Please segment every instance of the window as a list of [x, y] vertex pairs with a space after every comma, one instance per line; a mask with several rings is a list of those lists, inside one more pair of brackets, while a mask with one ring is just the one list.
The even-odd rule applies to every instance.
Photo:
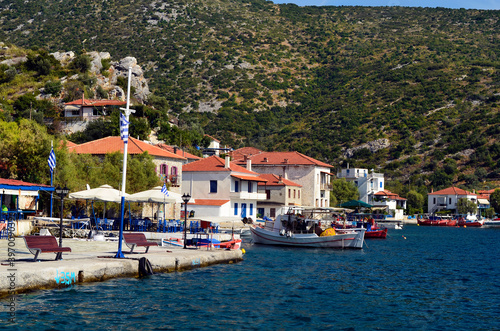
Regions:
[[178, 174], [178, 170], [176, 166], [172, 166], [171, 171], [171, 175], [176, 176]]
[[433, 204], [436, 204], [436, 198], [433, 198]]
[[235, 192], [239, 192], [239, 181], [235, 181], [235, 187], [234, 185], [235, 189]]
[[266, 190], [266, 199], [269, 200], [271, 196], [271, 194], [270, 190]]
[[296, 191], [294, 188], [293, 193], [293, 197], [295, 200], [296, 196]]
[[215, 180], [211, 180], [210, 183], [210, 193], [217, 193], [217, 181]]
[[270, 217], [274, 218], [275, 216], [276, 218], [276, 208], [270, 208]]
[[166, 164], [161, 164], [160, 167], [160, 175], [164, 175], [168, 174], [168, 165]]
[[298, 199], [300, 199], [300, 190], [298, 190]]
[[234, 203], [234, 215], [237, 216], [238, 214], [238, 203]]
[[252, 184], [253, 183], [249, 181], [248, 184], [248, 193], [252, 193], [253, 188]]
[[452, 203], [452, 199], [450, 197], [449, 199], [449, 205], [453, 204]]
[[291, 198], [291, 189], [288, 189], [288, 198]]
[[249, 208], [249, 215], [253, 215], [253, 205], [254, 204], [250, 203]]
[[381, 181], [380, 183], [380, 188], [384, 187], [383, 186], [383, 183]]

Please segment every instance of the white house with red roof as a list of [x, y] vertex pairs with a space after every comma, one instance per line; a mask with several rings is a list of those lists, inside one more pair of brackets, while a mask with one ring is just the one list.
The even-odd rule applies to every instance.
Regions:
[[172, 146], [162, 143], [155, 145], [158, 147], [167, 151], [175, 154], [182, 157], [186, 158], [188, 163], [202, 159], [202, 157], [200, 157], [185, 151], [182, 149], [176, 146]]
[[380, 207], [384, 208], [389, 213], [394, 216], [394, 218], [399, 220], [403, 218], [404, 212], [406, 208], [406, 199], [399, 196], [399, 195], [388, 190], [381, 190], [371, 195], [371, 200], [367, 203], [371, 204], [375, 207]]
[[258, 176], [267, 180], [267, 181], [258, 183], [259, 192], [266, 194], [266, 200], [257, 202], [257, 214], [261, 217], [267, 216], [268, 217], [275, 218], [278, 214], [282, 214], [286, 212], [290, 206], [302, 206], [302, 186], [296, 183], [282, 177], [283, 176], [272, 174], [261, 174]]
[[86, 120], [93, 120], [103, 116], [110, 115], [110, 112], [114, 110], [119, 110], [119, 107], [125, 105], [127, 101], [115, 100], [98, 100], [84, 99], [85, 98], [66, 103], [65, 102], [64, 113], [64, 117], [80, 117]]
[[348, 181], [353, 182], [357, 186], [360, 197], [359, 200], [371, 204], [373, 204], [374, 199], [373, 195], [384, 190], [385, 181], [384, 180], [384, 174], [380, 173], [376, 173], [367, 169], [361, 168], [348, 168], [337, 171], [337, 178], [344, 178]]
[[[156, 166], [156, 171], [162, 181], [171, 183], [175, 193], [180, 193], [180, 189], [174, 189], [180, 186], [182, 175], [182, 165], [188, 162], [186, 158], [129, 136], [128, 141], [128, 155], [141, 154], [146, 152], [153, 157], [153, 161]], [[68, 146], [68, 151], [80, 154], [89, 154], [103, 157], [109, 153], [118, 152], [123, 153], [124, 146], [123, 142], [119, 136], [110, 136], [78, 145], [72, 146]]]
[[247, 169], [256, 171], [261, 174], [275, 174], [302, 186], [301, 204], [305, 207], [330, 207], [330, 192], [331, 188], [330, 181], [333, 175], [331, 171], [332, 166], [305, 155], [298, 152], [263, 152], [255, 155], [250, 155], [235, 161], [238, 165], [246, 165]]
[[443, 210], [451, 210], [458, 214], [457, 208], [457, 204], [459, 199], [464, 198], [471, 201], [477, 203], [477, 194], [461, 189], [457, 187], [450, 187], [448, 188], [434, 192], [428, 194], [428, 213], [432, 214], [438, 211]]
[[188, 204], [188, 209], [195, 211], [195, 217], [212, 217], [213, 220], [224, 218], [239, 220], [246, 217], [256, 218], [257, 209], [257, 203], [266, 199], [265, 193], [258, 193], [258, 182], [265, 182], [266, 180], [257, 173], [240, 166], [233, 162], [230, 162], [230, 158], [223, 159], [215, 155], [204, 159], [186, 164], [183, 167], [182, 189], [183, 193], [189, 193], [192, 197], [193, 202]]

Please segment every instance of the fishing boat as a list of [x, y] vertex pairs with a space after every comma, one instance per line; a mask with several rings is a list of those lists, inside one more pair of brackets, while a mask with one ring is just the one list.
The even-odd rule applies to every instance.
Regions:
[[278, 215], [275, 220], [266, 221], [264, 225], [251, 225], [250, 230], [254, 243], [272, 245], [282, 245], [300, 247], [335, 248], [356, 248], [361, 249], [363, 245], [366, 229], [362, 228], [348, 229], [339, 229], [329, 228], [324, 231], [321, 227], [320, 220], [311, 218], [307, 218], [300, 214], [294, 213], [294, 211], [290, 211], [285, 214]]
[[459, 218], [457, 224], [460, 227], [482, 227], [484, 223], [484, 220], [470, 219], [465, 218], [461, 217], [463, 218]]
[[457, 224], [457, 220], [452, 218], [448, 216], [427, 216], [429, 217], [419, 218], [416, 223], [420, 226], [456, 226]]
[[371, 228], [373, 229], [368, 229], [365, 233], [365, 238], [373, 238], [384, 239], [386, 238], [388, 229], [386, 228], [377, 228], [375, 229]]
[[494, 218], [496, 219], [489, 220], [485, 220], [483, 224], [486, 227], [500, 227], [500, 218]]

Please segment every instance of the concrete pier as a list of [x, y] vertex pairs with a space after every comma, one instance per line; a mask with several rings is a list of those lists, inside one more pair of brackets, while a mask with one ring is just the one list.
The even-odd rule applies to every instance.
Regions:
[[72, 252], [63, 253], [63, 260], [54, 261], [56, 253], [41, 253], [38, 258], [39, 262], [33, 262], [34, 255], [29, 252], [22, 237], [14, 240], [0, 240], [0, 260], [2, 264], [0, 268], [0, 298], [34, 290], [64, 287], [86, 282], [93, 282], [122, 277], [139, 277], [139, 259], [143, 257], [147, 258], [151, 264], [154, 272], [169, 272], [186, 270], [221, 263], [234, 263], [242, 260], [242, 250], [209, 249], [205, 248], [194, 249], [185, 249], [173, 246], [166, 246], [150, 247], [148, 253], [144, 255], [145, 247], [136, 247], [133, 254], [128, 253], [128, 248], [124, 243], [122, 248], [125, 258], [121, 259], [114, 258], [118, 247], [117, 241], [110, 242], [63, 238], [63, 246], [72, 248]]

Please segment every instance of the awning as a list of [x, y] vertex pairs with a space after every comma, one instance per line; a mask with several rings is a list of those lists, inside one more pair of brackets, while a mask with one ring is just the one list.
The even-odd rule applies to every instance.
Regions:
[[490, 202], [486, 199], [479, 199], [477, 200], [479, 204], [486, 205], [490, 205]]
[[237, 174], [233, 174], [230, 176], [243, 180], [252, 181], [263, 182], [267, 182], [267, 180], [263, 178], [255, 176], [241, 175]]
[[335, 176], [337, 175], [329, 172], [327, 172], [322, 171], [320, 172], [331, 176]]

